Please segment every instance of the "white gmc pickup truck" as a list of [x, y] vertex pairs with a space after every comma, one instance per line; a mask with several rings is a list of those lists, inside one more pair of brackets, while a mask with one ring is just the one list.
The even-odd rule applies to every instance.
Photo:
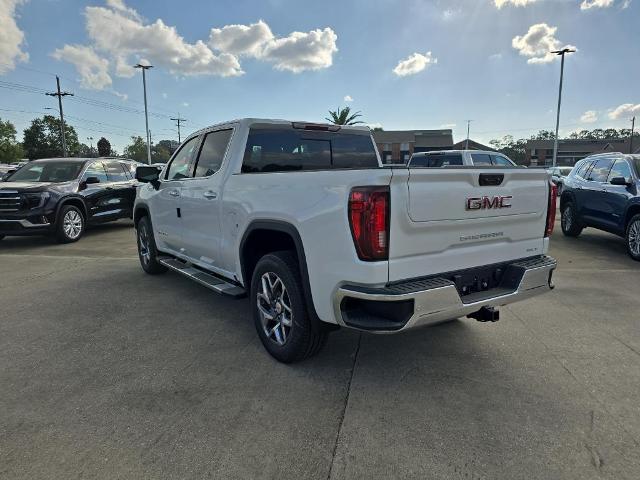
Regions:
[[136, 178], [145, 184], [138, 189], [134, 212], [141, 266], [150, 275], [174, 270], [219, 293], [250, 298], [257, 332], [267, 351], [280, 362], [294, 362], [319, 352], [331, 330], [341, 326], [372, 332], [397, 332], [467, 316], [482, 321], [498, 320], [497, 307], [553, 289], [552, 276], [557, 261], [546, 255], [555, 217], [555, 191], [545, 171], [506, 166], [383, 167], [369, 129], [277, 120], [242, 119], [205, 128], [188, 137], [161, 172], [155, 167], [138, 167]]

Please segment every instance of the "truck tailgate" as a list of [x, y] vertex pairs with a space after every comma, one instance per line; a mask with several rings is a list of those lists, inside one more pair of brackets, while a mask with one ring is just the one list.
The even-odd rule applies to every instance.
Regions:
[[394, 281], [504, 262], [544, 254], [548, 241], [544, 237], [548, 199], [548, 175], [546, 171], [515, 168], [467, 168], [434, 168], [394, 169], [391, 188], [391, 227], [389, 261], [389, 280]]

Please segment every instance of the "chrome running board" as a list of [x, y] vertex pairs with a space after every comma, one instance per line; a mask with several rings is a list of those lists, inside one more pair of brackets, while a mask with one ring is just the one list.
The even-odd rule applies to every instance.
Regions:
[[245, 289], [239, 286], [222, 279], [214, 275], [208, 273], [187, 263], [172, 257], [159, 257], [158, 262], [164, 266], [191, 279], [217, 293], [230, 296], [236, 298], [242, 297], [246, 295]]

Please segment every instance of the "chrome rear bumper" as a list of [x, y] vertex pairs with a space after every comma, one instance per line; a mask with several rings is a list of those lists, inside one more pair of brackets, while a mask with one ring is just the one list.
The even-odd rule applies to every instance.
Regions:
[[[344, 286], [338, 289], [335, 297], [334, 306], [336, 317], [342, 326], [377, 332], [397, 332], [420, 326], [429, 325], [471, 314], [486, 306], [501, 306], [544, 293], [554, 288], [552, 281], [552, 274], [557, 264], [556, 260], [548, 256], [541, 256], [509, 263], [504, 265], [505, 271], [501, 284], [495, 288], [461, 296], [453, 280], [443, 277], [431, 277], [406, 281], [377, 288], [358, 286]], [[372, 310], [380, 311], [384, 314], [372, 313]]]

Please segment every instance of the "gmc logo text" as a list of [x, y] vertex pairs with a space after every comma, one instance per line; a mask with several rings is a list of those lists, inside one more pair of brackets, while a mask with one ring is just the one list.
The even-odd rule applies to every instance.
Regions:
[[475, 197], [467, 198], [466, 203], [466, 209], [469, 210], [492, 209], [511, 208], [511, 204], [510, 202], [513, 197], [511, 196], [496, 196], [492, 197], [486, 196], [481, 197]]

